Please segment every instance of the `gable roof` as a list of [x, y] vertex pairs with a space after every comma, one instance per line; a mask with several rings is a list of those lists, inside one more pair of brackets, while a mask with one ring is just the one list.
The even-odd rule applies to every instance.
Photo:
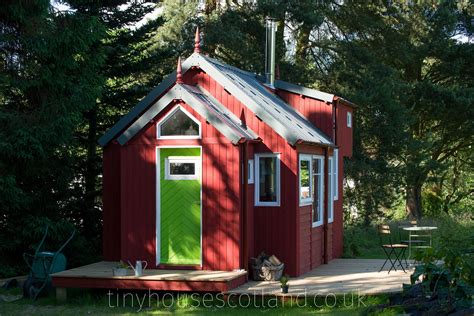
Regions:
[[[309, 122], [309, 120], [276, 95], [266, 89], [259, 79], [257, 75], [225, 64], [212, 58], [200, 54], [194, 53], [182, 63], [182, 72], [184, 73], [192, 67], [196, 66], [202, 69], [242, 103], [246, 105], [256, 116], [267, 124], [288, 142], [293, 145], [299, 142], [305, 142], [333, 146], [331, 139]], [[122, 145], [132, 137], [152, 119], [151, 115], [156, 109], [161, 108], [164, 101], [160, 102], [168, 93], [155, 102], [155, 100], [175, 83], [176, 71], [167, 76], [167, 77], [115, 125], [99, 139], [99, 144], [104, 146], [121, 133], [123, 134], [117, 139]], [[191, 92], [194, 87], [183, 85], [178, 86], [185, 86], [187, 92], [195, 95], [195, 97], [202, 100], [203, 96], [214, 105], [218, 102], [200, 88], [196, 88], [199, 93]], [[317, 96], [329, 99], [329, 95], [312, 89], [304, 88], [307, 94], [308, 90], [320, 92], [308, 96], [312, 97]], [[295, 85], [286, 83], [284, 87], [293, 89]], [[240, 119], [231, 123], [241, 126]], [[150, 111], [146, 109], [152, 104]], [[217, 108], [221, 107], [225, 109], [220, 103]], [[160, 103], [158, 107], [154, 105]]]
[[250, 129], [240, 124], [240, 120], [215, 99], [205, 93], [202, 89], [183, 84], [177, 84], [171, 89], [149, 108], [132, 124], [118, 137], [118, 143], [122, 145], [126, 143], [140, 131], [154, 118], [174, 100], [181, 99], [203, 117], [234, 144], [238, 143], [242, 140], [257, 140], [258, 136]]

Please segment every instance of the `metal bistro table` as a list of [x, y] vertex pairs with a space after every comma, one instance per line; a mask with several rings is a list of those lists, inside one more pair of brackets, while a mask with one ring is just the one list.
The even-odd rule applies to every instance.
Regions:
[[[410, 260], [411, 256], [412, 248], [418, 248], [416, 249], [425, 248], [431, 248], [432, 246], [432, 231], [436, 230], [437, 228], [438, 227], [430, 226], [414, 226], [410, 227], [404, 227], [403, 230], [405, 230], [409, 232], [409, 252], [408, 257]], [[418, 238], [428, 238], [429, 244], [430, 245], [412, 245], [411, 241], [413, 237]]]

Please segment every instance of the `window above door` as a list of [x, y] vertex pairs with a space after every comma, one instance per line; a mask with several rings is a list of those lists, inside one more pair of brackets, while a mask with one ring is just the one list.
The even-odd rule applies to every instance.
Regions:
[[186, 156], [178, 157], [170, 156], [165, 159], [165, 180], [195, 180], [199, 179], [199, 157]]
[[201, 125], [198, 119], [194, 117], [180, 105], [178, 105], [167, 114], [157, 125], [157, 139], [197, 139], [201, 138]]

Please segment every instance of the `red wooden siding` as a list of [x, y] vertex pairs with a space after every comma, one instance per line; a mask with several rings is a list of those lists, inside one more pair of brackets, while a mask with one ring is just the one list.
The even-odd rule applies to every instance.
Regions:
[[[339, 146], [342, 156], [347, 157], [352, 157], [353, 134], [354, 120], [353, 109], [340, 103], [339, 102], [336, 109], [337, 125], [337, 145]], [[352, 128], [347, 127], [347, 114], [348, 112], [352, 113]]]
[[296, 152], [284, 139], [277, 134], [266, 124], [258, 119], [250, 110], [231, 95], [218, 83], [202, 71], [188, 71], [185, 75], [184, 81], [190, 84], [199, 84], [236, 115], [245, 118], [247, 126], [258, 134], [262, 139], [262, 143], [249, 145], [249, 152], [248, 159], [254, 159], [253, 154], [267, 152], [281, 153], [281, 207], [254, 207], [254, 185], [249, 185], [247, 195], [249, 200], [248, 204], [250, 210], [249, 217], [253, 210], [253, 218], [249, 219], [248, 223], [253, 226], [253, 230], [249, 228], [249, 248], [250, 256], [255, 256], [262, 251], [274, 254], [285, 262], [288, 274], [297, 275], [297, 252], [295, 247], [296, 237], [296, 219], [295, 210], [297, 201], [295, 187], [297, 183], [297, 173]]
[[[297, 241], [299, 263], [298, 268], [298, 274], [302, 274], [315, 268], [323, 263], [324, 253], [324, 232], [323, 225], [316, 227], [312, 227], [312, 205], [304, 205], [306, 206], [298, 206], [298, 222], [300, 227], [298, 229], [298, 243]], [[328, 223], [328, 259], [331, 260], [342, 255], [342, 213], [342, 193], [339, 189], [339, 200], [334, 202], [334, 219], [333, 223]], [[298, 154], [309, 154], [324, 155], [323, 149], [318, 147], [301, 145], [297, 147]], [[339, 181], [343, 178], [339, 170]], [[341, 235], [339, 241], [334, 237]], [[332, 149], [328, 155], [333, 155]], [[299, 205], [299, 196], [297, 199]], [[341, 168], [340, 163], [338, 168]]]
[[144, 259], [151, 263], [156, 263], [156, 196], [156, 146], [202, 146], [202, 166], [203, 170], [202, 187], [202, 247], [203, 269], [220, 270], [230, 270], [239, 268], [240, 258], [240, 192], [239, 186], [240, 180], [239, 147], [233, 145], [211, 125], [188, 105], [181, 103], [184, 108], [200, 121], [202, 130], [202, 140], [156, 140], [156, 123], [172, 109], [175, 104], [171, 104], [134, 138], [129, 143], [122, 147], [121, 154], [122, 163], [121, 167], [122, 175], [122, 259], [129, 260]]
[[[156, 260], [156, 146], [202, 146], [202, 247], [203, 269], [218, 270], [230, 270], [240, 268], [243, 260], [242, 226], [246, 225], [248, 252], [245, 257], [257, 256], [261, 251], [278, 256], [286, 265], [286, 272], [293, 276], [302, 274], [323, 263], [324, 245], [323, 226], [312, 228], [311, 206], [299, 206], [298, 177], [298, 153], [323, 154], [323, 149], [316, 146], [303, 145], [291, 146], [266, 124], [258, 119], [249, 109], [204, 72], [194, 68], [183, 75], [184, 83], [193, 85], [198, 84], [239, 117], [245, 119], [247, 126], [258, 134], [263, 142], [247, 144], [247, 159], [253, 159], [256, 153], [280, 153], [280, 189], [281, 205], [277, 207], [254, 207], [254, 185], [249, 183], [246, 195], [248, 201], [242, 201], [242, 165], [240, 159], [243, 146], [235, 146], [189, 106], [181, 102], [172, 103], [128, 143], [123, 146], [111, 144], [104, 149], [104, 257], [108, 260], [147, 260], [153, 267]], [[342, 202], [343, 157], [352, 155], [352, 129], [346, 127], [347, 112], [353, 109], [339, 103], [337, 107], [322, 101], [279, 90], [277, 94], [294, 107], [330, 138], [336, 141], [339, 148], [339, 199], [334, 202], [334, 222], [328, 225], [328, 259], [340, 256], [342, 252], [343, 217]], [[178, 103], [201, 122], [202, 140], [156, 140], [156, 123]], [[246, 203], [248, 217], [245, 223], [241, 223], [242, 203]]]
[[[297, 193], [295, 189], [297, 185], [296, 153], [282, 138], [278, 136], [272, 147], [261, 144], [255, 144], [253, 149], [254, 153], [271, 152], [280, 153], [280, 193], [281, 201], [279, 207], [260, 207], [254, 206], [254, 256], [263, 251], [269, 254], [274, 254], [285, 263], [285, 271], [293, 276], [298, 274], [297, 260], [298, 260], [296, 243], [298, 230], [297, 223], [296, 209], [297, 201]], [[254, 185], [250, 185], [248, 194], [254, 202]]]
[[332, 139], [333, 139], [333, 105], [320, 100], [315, 99], [307, 97], [286, 91], [282, 90], [278, 90], [277, 93], [282, 99], [292, 106], [304, 116], [308, 118], [311, 123]]
[[105, 260], [114, 261], [120, 259], [121, 244], [120, 243], [121, 238], [120, 223], [121, 216], [120, 195], [120, 145], [112, 143], [104, 148], [103, 157], [103, 242], [103, 256]]
[[155, 150], [154, 146], [141, 143], [138, 140], [121, 148], [121, 220], [122, 218], [121, 227], [122, 236], [121, 245], [121, 251], [122, 259], [131, 261], [138, 260], [145, 260], [151, 264], [155, 262], [155, 194], [156, 190], [155, 181]]

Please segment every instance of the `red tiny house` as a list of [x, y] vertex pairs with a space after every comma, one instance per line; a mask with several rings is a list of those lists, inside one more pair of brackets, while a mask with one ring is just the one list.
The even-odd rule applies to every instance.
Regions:
[[[259, 76], [233, 67], [201, 54], [198, 49], [182, 63], [178, 61], [178, 68], [98, 141], [104, 148], [103, 170], [104, 234], [104, 260], [145, 260], [155, 269], [193, 269], [229, 271], [249, 268], [249, 259], [258, 255], [262, 251], [275, 255], [285, 263], [285, 271], [292, 276], [298, 276], [342, 254], [343, 181], [344, 173], [343, 158], [352, 155], [352, 118], [354, 105], [336, 96], [277, 80], [270, 85]], [[163, 177], [176, 180], [176, 186], [192, 187], [190, 179], [199, 184], [199, 200], [191, 199], [191, 191], [181, 194], [162, 195]], [[199, 148], [200, 154], [194, 164], [177, 156], [171, 155], [164, 160], [157, 159], [161, 148]], [[190, 218], [186, 223], [182, 218], [173, 219], [173, 210], [166, 214], [163, 208], [178, 204], [174, 200], [189, 204]], [[165, 226], [172, 220], [174, 229], [187, 236], [188, 247], [182, 247], [164, 233]], [[163, 249], [170, 252], [174, 259], [164, 264], [160, 255]], [[179, 263], [185, 256], [194, 257], [192, 265]], [[186, 234], [197, 229], [199, 224], [199, 237]]]

